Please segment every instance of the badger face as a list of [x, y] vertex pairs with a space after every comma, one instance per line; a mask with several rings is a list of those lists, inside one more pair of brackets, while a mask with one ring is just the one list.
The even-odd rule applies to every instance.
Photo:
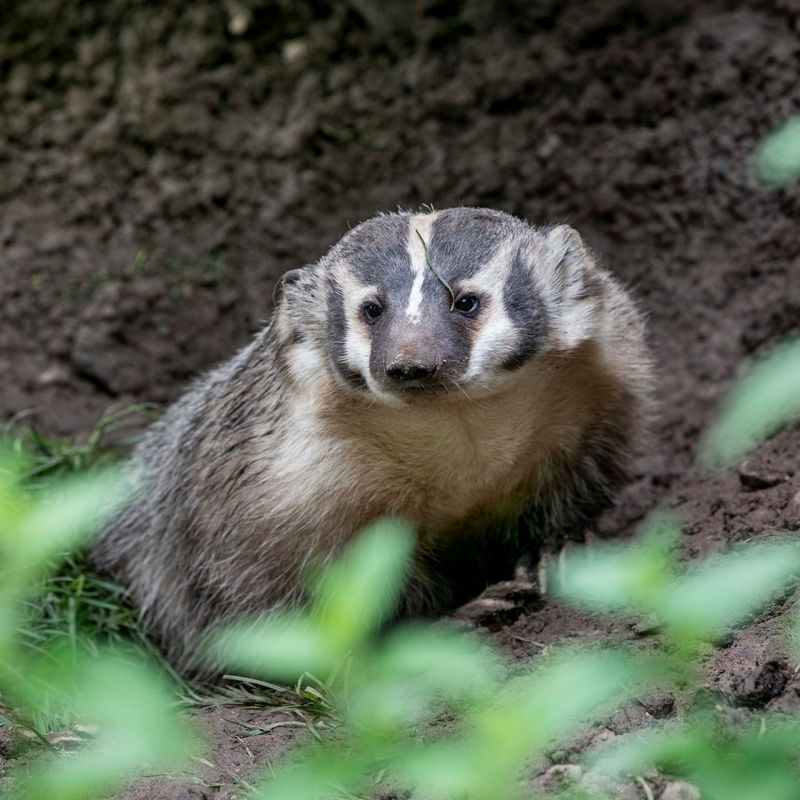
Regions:
[[350, 231], [315, 268], [325, 278], [326, 316], [322, 346], [336, 379], [349, 390], [392, 403], [471, 398], [496, 391], [541, 354], [575, 344], [586, 334], [578, 329], [589, 316], [580, 304], [591, 301], [581, 277], [590, 261], [575, 232], [565, 226], [542, 231], [502, 212], [483, 209], [460, 208], [424, 214], [397, 214], [372, 218]]

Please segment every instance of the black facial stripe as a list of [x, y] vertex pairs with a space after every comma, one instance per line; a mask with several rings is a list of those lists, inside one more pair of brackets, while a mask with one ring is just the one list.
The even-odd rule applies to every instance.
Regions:
[[504, 306], [516, 332], [516, 345], [513, 352], [507, 355], [503, 365], [507, 369], [512, 370], [519, 367], [535, 354], [546, 338], [547, 324], [543, 305], [536, 291], [535, 287], [518, 250], [504, 286], [503, 295]]
[[503, 368], [509, 371], [513, 371], [523, 366], [527, 362], [529, 355], [527, 355], [521, 350], [516, 349], [506, 356], [506, 357], [502, 363]]
[[478, 210], [466, 208], [458, 208], [440, 212], [434, 220], [432, 227], [430, 247], [432, 261], [439, 272], [451, 283], [472, 278], [494, 255], [506, 233], [507, 224], [500, 213], [487, 210]]
[[329, 289], [328, 340], [330, 344], [331, 359], [335, 369], [348, 384], [356, 389], [362, 390], [367, 388], [366, 380], [362, 374], [351, 367], [347, 360], [346, 351], [347, 326], [345, 317], [343, 293], [339, 285], [333, 285]]
[[479, 335], [483, 322], [490, 319], [493, 312], [493, 303], [491, 297], [487, 296], [482, 298], [479, 313], [474, 317], [466, 317], [456, 312], [453, 313], [462, 336], [467, 345], [466, 352], [466, 359], [469, 360], [475, 340]]
[[337, 365], [337, 371], [352, 388], [361, 391], [367, 390], [368, 386], [366, 380], [362, 374], [358, 371], [350, 368], [346, 365]]
[[374, 218], [363, 223], [348, 234], [337, 247], [337, 256], [345, 260], [359, 282], [365, 285], [376, 285], [384, 296], [377, 299], [385, 303], [403, 307], [410, 293], [413, 277], [408, 249], [409, 217], [401, 215]]

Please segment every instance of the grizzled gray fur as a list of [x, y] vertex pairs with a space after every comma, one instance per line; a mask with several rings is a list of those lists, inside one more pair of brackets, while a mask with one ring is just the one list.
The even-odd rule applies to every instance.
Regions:
[[578, 534], [608, 504], [623, 481], [646, 416], [651, 373], [641, 318], [624, 289], [594, 258], [575, 231], [565, 225], [537, 228], [499, 211], [460, 208], [437, 212], [377, 216], [352, 229], [317, 263], [286, 274], [272, 321], [237, 355], [196, 382], [140, 440], [132, 460], [135, 501], [110, 523], [95, 548], [96, 562], [126, 584], [148, 631], [178, 668], [203, 673], [203, 636], [216, 624], [303, 601], [306, 571], [334, 557], [366, 524], [387, 514], [406, 518], [417, 530], [416, 558], [403, 605], [407, 612], [433, 611], [465, 598], [491, 581], [507, 576], [518, 557], [537, 553], [543, 543]]

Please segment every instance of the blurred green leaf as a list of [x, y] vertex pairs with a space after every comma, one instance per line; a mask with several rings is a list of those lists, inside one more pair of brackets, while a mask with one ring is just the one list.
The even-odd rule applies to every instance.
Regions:
[[212, 660], [225, 666], [245, 671], [254, 676], [265, 676], [280, 680], [293, 681], [305, 672], [326, 675], [337, 666], [345, 654], [337, 648], [332, 650], [327, 638], [316, 623], [297, 612], [274, 613], [266, 618], [254, 622], [235, 625], [221, 632], [214, 641]]
[[713, 720], [704, 716], [694, 718], [680, 724], [672, 724], [622, 737], [600, 754], [597, 764], [599, 770], [608, 774], [633, 775], [645, 773], [655, 768], [667, 773], [684, 777], [698, 787], [704, 800], [796, 800], [798, 781], [796, 762], [800, 741], [797, 721], [774, 717], [764, 718], [759, 725], [746, 725], [734, 734], [725, 731]]
[[[38, 639], [35, 647], [23, 647], [27, 619], [33, 607], [30, 600], [45, 589], [45, 575], [72, 549], [86, 541], [127, 498], [121, 473], [111, 471], [40, 481], [31, 489], [30, 464], [13, 446], [4, 445], [0, 465], [0, 691], [14, 718], [31, 729], [51, 752], [17, 770], [18, 795], [25, 800], [82, 800], [110, 790], [150, 766], [172, 767], [185, 756], [195, 740], [170, 709], [175, 695], [163, 684], [156, 670], [138, 654], [129, 653], [124, 657], [100, 653], [93, 647], [94, 655], [75, 647], [75, 632], [63, 638], [65, 646], [59, 649]], [[77, 752], [62, 754], [52, 748], [33, 722], [41, 713], [63, 720], [82, 720], [98, 728], [95, 737]], [[78, 610], [73, 607], [71, 617], [74, 622]]]
[[378, 522], [365, 530], [337, 561], [322, 572], [314, 591], [314, 603], [311, 614], [318, 621], [321, 631], [328, 638], [331, 648], [343, 654], [353, 647], [356, 643], [375, 631], [393, 611], [399, 598], [413, 548], [413, 536], [409, 525], [390, 519]]
[[696, 638], [707, 637], [742, 621], [760, 608], [781, 589], [788, 578], [800, 572], [800, 545], [785, 544], [756, 544], [710, 559], [675, 582], [657, 605], [656, 611], [670, 626]]
[[[800, 547], [791, 543], [749, 545], [724, 555], [714, 557], [679, 576], [676, 572], [674, 546], [678, 532], [677, 525], [667, 517], [659, 517], [655, 524], [651, 523], [642, 537], [626, 545], [612, 544], [583, 549], [567, 558], [554, 581], [554, 592], [565, 599], [593, 610], [635, 613], [648, 618], [653, 616], [666, 627], [674, 643], [689, 650], [754, 613], [782, 588], [788, 578], [800, 572]], [[684, 650], [682, 658], [691, 655]]]
[[577, 725], [607, 710], [609, 706], [623, 699], [631, 689], [633, 683], [642, 677], [640, 663], [627, 655], [611, 651], [581, 652], [566, 650], [554, 655], [542, 666], [529, 675], [510, 682], [496, 708], [487, 712], [486, 717], [476, 720], [475, 726], [478, 731], [484, 727], [507, 739], [508, 751], [516, 750], [518, 757], [523, 757], [533, 747], [548, 746], [570, 734]]
[[22, 486], [22, 459], [15, 460], [6, 445], [4, 460], [0, 462], [0, 671], [8, 676], [21, 668], [13, 663], [18, 659], [19, 631], [25, 628], [25, 617], [30, 612], [24, 601], [43, 590], [43, 577], [53, 566], [53, 562], [86, 540], [126, 499], [120, 473], [111, 471], [63, 479], [33, 493]]
[[720, 467], [734, 463], [765, 438], [772, 434], [782, 425], [796, 418], [800, 412], [800, 338], [778, 346], [764, 358], [758, 360], [745, 376], [734, 387], [726, 401], [720, 418], [706, 437], [701, 452], [701, 458], [706, 465]]
[[[394, 768], [404, 784], [421, 789], [420, 795], [427, 800], [449, 800], [453, 798], [481, 798], [483, 776], [486, 754], [476, 753], [476, 744], [459, 739], [454, 741], [435, 742], [421, 748], [409, 749], [399, 754]], [[505, 800], [511, 796], [509, 787], [501, 780], [495, 783], [492, 800]]]
[[27, 507], [28, 501], [26, 496], [21, 487], [22, 476], [27, 465], [26, 459], [15, 455], [9, 443], [0, 439], [0, 544], [4, 537], [11, 536], [12, 530]]
[[17, 569], [37, 569], [43, 567], [51, 559], [80, 544], [101, 527], [105, 520], [119, 508], [125, 499], [126, 493], [119, 471], [106, 471], [98, 474], [88, 474], [63, 480], [40, 493], [27, 511], [17, 522], [16, 530], [0, 532], [3, 538], [13, 537], [14, 541], [10, 542], [12, 562]]
[[765, 139], [757, 150], [755, 156], [755, 168], [760, 179], [765, 183], [772, 186], [779, 186], [800, 177], [800, 116], [796, 116], [790, 119]]
[[359, 753], [347, 752], [339, 752], [333, 745], [321, 751], [318, 750], [306, 758], [298, 768], [284, 768], [274, 777], [269, 780], [254, 793], [253, 800], [340, 800], [356, 796], [367, 782], [371, 768], [376, 768], [376, 764], [366, 763], [359, 757]]
[[298, 610], [277, 613], [263, 619], [236, 625], [219, 634], [212, 645], [213, 657], [226, 665], [244, 669], [256, 675], [293, 681], [305, 672], [326, 675], [339, 666], [351, 651], [369, 638], [395, 607], [407, 569], [413, 545], [413, 538], [408, 525], [392, 520], [384, 520], [370, 527], [351, 544], [338, 560], [320, 572], [309, 611]]
[[494, 696], [505, 672], [497, 653], [478, 637], [464, 632], [418, 625], [399, 628], [388, 635], [381, 650], [376, 654], [373, 663], [376, 671], [393, 679], [413, 681], [417, 685], [423, 684], [440, 697], [452, 700], [461, 699], [471, 703], [475, 697]]
[[680, 775], [684, 774], [688, 759], [701, 748], [705, 732], [698, 727], [672, 723], [659, 727], [633, 733], [615, 740], [611, 745], [600, 749], [597, 760], [597, 766], [603, 773], [619, 775], [626, 774], [630, 775], [641, 774], [656, 765], [664, 770]]
[[23, 795], [31, 800], [81, 800], [109, 790], [147, 769], [175, 768], [197, 745], [188, 727], [171, 709], [174, 696], [160, 679], [154, 667], [148, 667], [143, 658], [138, 664], [109, 654], [98, 657], [82, 657], [75, 663], [49, 664], [50, 680], [59, 683], [61, 703], [69, 714], [97, 726], [97, 733], [93, 741], [76, 754], [56, 757], [33, 767], [30, 776], [23, 782]]
[[542, 754], [545, 748], [554, 746], [574, 733], [577, 727], [600, 715], [628, 695], [634, 682], [641, 678], [640, 665], [634, 659], [611, 652], [584, 653], [565, 651], [554, 656], [533, 673], [510, 682], [490, 707], [470, 717], [462, 740], [433, 745], [400, 758], [399, 772], [410, 784], [422, 787], [436, 797], [468, 797], [477, 800], [494, 800], [512, 795], [517, 777], [525, 762]]
[[680, 537], [680, 530], [676, 520], [666, 515], [654, 515], [646, 524], [643, 534], [635, 542], [615, 543], [592, 547], [585, 547], [571, 554], [552, 576], [553, 594], [596, 611], [636, 610], [642, 612], [650, 611], [657, 600], [667, 589], [674, 576], [673, 551]]

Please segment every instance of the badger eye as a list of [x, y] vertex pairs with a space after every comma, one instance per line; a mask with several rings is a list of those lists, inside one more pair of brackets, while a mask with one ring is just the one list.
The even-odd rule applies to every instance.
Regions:
[[370, 324], [374, 323], [383, 313], [383, 308], [379, 303], [370, 301], [364, 304], [361, 311], [366, 322]]
[[466, 315], [472, 315], [476, 313], [479, 307], [479, 299], [474, 295], [467, 294], [456, 300], [453, 307], [460, 313]]

